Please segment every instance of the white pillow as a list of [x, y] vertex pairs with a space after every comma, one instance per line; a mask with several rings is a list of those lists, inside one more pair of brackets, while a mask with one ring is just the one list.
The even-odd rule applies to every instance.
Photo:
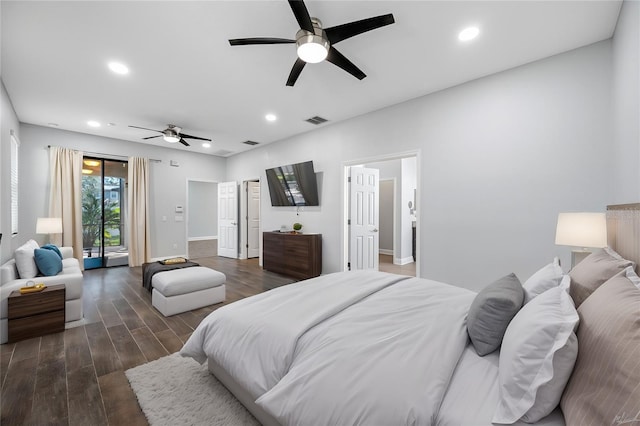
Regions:
[[528, 303], [535, 297], [543, 293], [548, 289], [559, 286], [563, 276], [563, 272], [560, 266], [559, 258], [555, 257], [552, 263], [545, 266], [532, 275], [523, 285], [525, 292], [524, 304]]
[[640, 288], [640, 277], [636, 274], [634, 269], [633, 266], [630, 266], [625, 269], [624, 273], [627, 278], [637, 287]]
[[500, 399], [492, 421], [496, 423], [511, 424], [519, 420], [531, 423], [538, 421], [552, 412], [559, 403], [562, 393], [571, 374], [578, 352], [577, 338], [574, 332], [579, 322], [579, 317], [570, 296], [559, 287], [555, 287], [538, 296], [520, 310], [507, 328], [502, 344], [499, 362], [499, 389]]
[[35, 262], [34, 253], [35, 249], [39, 248], [38, 244], [35, 240], [31, 239], [14, 251], [14, 258], [20, 279], [28, 279], [36, 277], [39, 271]]
[[566, 292], [568, 294], [570, 294], [570, 287], [571, 279], [570, 275], [567, 274], [563, 276], [561, 281], [559, 287], [560, 288]]

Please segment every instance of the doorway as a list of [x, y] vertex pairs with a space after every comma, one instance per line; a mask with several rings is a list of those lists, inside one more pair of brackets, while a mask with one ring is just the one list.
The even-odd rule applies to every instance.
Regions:
[[186, 224], [187, 246], [187, 258], [194, 259], [217, 256], [218, 229], [218, 201], [217, 197], [218, 187], [218, 183], [213, 181], [205, 180], [187, 179], [187, 217]]
[[[369, 269], [373, 269], [406, 275], [419, 276], [419, 226], [416, 213], [417, 199], [419, 192], [419, 151], [379, 157], [362, 160], [356, 160], [344, 163], [345, 190], [344, 229], [344, 270], [356, 269], [363, 264]], [[367, 213], [375, 225], [369, 227], [373, 233], [357, 240], [353, 235], [358, 233], [358, 227], [353, 224], [358, 222], [358, 209], [353, 209], [356, 198], [354, 192], [353, 171], [357, 168], [377, 170], [379, 178], [377, 185], [379, 191], [364, 194], [368, 197], [377, 196], [379, 201], [370, 203], [374, 208], [373, 212]], [[361, 247], [357, 246], [358, 241], [368, 241], [376, 244], [373, 249], [368, 248], [369, 257], [376, 257], [375, 262], [360, 262], [357, 255]]]
[[260, 181], [246, 181], [246, 194], [247, 198], [246, 203], [247, 208], [246, 221], [246, 240], [247, 258], [257, 258], [260, 254]]
[[128, 265], [128, 250], [126, 244], [126, 237], [127, 185], [128, 165], [126, 161], [104, 159], [92, 157], [84, 157], [82, 173], [82, 226], [84, 269], [90, 269]]

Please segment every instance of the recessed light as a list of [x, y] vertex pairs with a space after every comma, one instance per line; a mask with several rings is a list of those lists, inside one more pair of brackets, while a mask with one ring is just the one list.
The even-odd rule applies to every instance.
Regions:
[[82, 174], [92, 174], [93, 172], [93, 170], [87, 169], [82, 169]]
[[100, 162], [97, 160], [83, 160], [83, 163], [88, 166], [91, 167], [96, 167], [100, 165]]
[[99, 127], [102, 125], [98, 122], [93, 120], [91, 120], [87, 122], [87, 125], [91, 127]]
[[460, 32], [457, 38], [461, 41], [469, 41], [473, 39], [478, 36], [480, 30], [476, 27], [468, 27]]
[[210, 148], [211, 146], [211, 144], [207, 142], [203, 142], [205, 143], [202, 143], [202, 147], [206, 148]]
[[112, 127], [117, 125], [114, 123], [110, 123], [112, 122], [108, 123], [108, 126], [111, 127]]
[[266, 120], [272, 122], [277, 120], [277, 118], [275, 114], [268, 113], [270, 114], [266, 114], [265, 117]]
[[52, 127], [56, 127], [60, 126], [56, 123], [51, 122], [47, 124], [49, 125], [47, 126]]
[[129, 73], [129, 70], [127, 66], [121, 63], [117, 62], [110, 62], [108, 65], [109, 69], [113, 72], [121, 75], [125, 75]]

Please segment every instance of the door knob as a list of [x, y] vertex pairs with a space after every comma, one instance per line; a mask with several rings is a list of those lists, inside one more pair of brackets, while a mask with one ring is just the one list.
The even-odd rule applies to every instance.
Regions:
[[235, 222], [231, 222], [231, 226], [232, 225], [234, 226], [238, 224]]
[[375, 228], [371, 231], [374, 232], [378, 232], [378, 230], [379, 229]]

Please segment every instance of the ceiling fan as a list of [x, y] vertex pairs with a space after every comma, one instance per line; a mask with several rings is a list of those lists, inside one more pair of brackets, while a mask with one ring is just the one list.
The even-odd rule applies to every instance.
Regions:
[[296, 43], [298, 58], [294, 64], [286, 84], [288, 86], [294, 85], [306, 63], [317, 63], [326, 60], [341, 68], [360, 80], [367, 76], [362, 71], [338, 51], [333, 45], [350, 37], [394, 23], [394, 18], [392, 14], [388, 14], [352, 22], [324, 29], [320, 20], [310, 16], [303, 0], [289, 0], [288, 2], [301, 29], [296, 33], [296, 39], [270, 38], [265, 37], [234, 39], [229, 40], [230, 46], [265, 44], [283, 44]]
[[141, 127], [137, 126], [133, 126], [129, 125], [129, 127], [141, 129], [148, 130], [161, 133], [162, 135], [153, 136], [141, 138], [145, 140], [155, 138], [162, 136], [165, 141], [171, 143], [179, 142], [186, 146], [191, 146], [183, 139], [193, 139], [207, 141], [212, 141], [210, 139], [189, 135], [181, 132], [182, 128], [179, 127], [172, 124], [168, 124], [168, 128], [164, 130], [158, 130]]

